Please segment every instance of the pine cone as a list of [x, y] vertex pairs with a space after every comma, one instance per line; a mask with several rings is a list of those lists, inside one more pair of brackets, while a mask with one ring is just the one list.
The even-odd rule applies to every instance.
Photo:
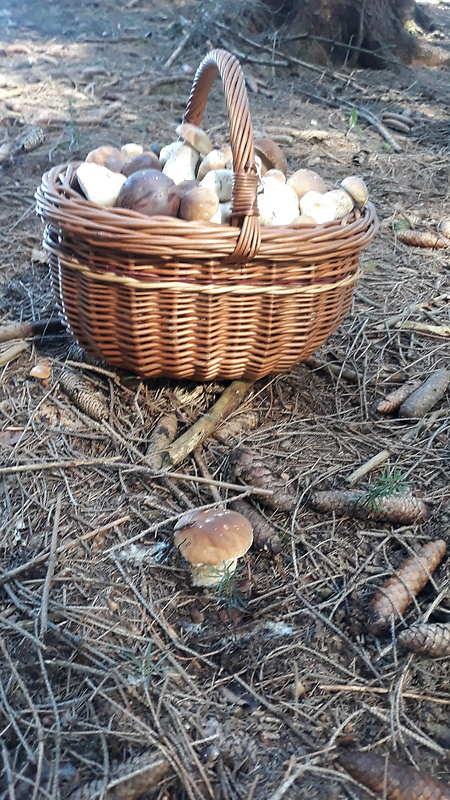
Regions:
[[340, 754], [338, 761], [344, 769], [364, 786], [387, 800], [450, 800], [450, 787], [427, 773], [420, 772], [409, 766], [372, 753], [355, 750], [345, 750]]
[[441, 657], [450, 655], [450, 623], [418, 623], [399, 633], [398, 638], [399, 643], [412, 651], [425, 654], [432, 657]]
[[267, 489], [271, 491], [273, 495], [260, 497], [260, 502], [274, 510], [291, 511], [295, 506], [297, 498], [286, 489], [286, 481], [277, 470], [270, 465], [265, 459], [249, 449], [238, 448], [230, 452], [230, 461], [233, 478], [239, 478], [243, 483], [248, 484], [256, 488]]
[[396, 621], [402, 616], [415, 597], [425, 585], [436, 568], [444, 557], [446, 550], [446, 543], [442, 540], [437, 540], [426, 543], [415, 555], [405, 560], [398, 568], [395, 575], [391, 577], [387, 581], [375, 595], [370, 605], [371, 614], [369, 627], [372, 632], [376, 632], [389, 625], [392, 617]]

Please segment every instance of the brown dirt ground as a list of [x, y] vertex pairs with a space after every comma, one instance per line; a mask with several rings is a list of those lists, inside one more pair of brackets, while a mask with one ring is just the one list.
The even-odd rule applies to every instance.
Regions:
[[[294, 798], [366, 798], [370, 795], [338, 766], [335, 746], [344, 741], [409, 763], [450, 781], [449, 661], [406, 652], [397, 642], [397, 632], [416, 620], [449, 621], [449, 562], [445, 560], [396, 628], [376, 637], [367, 630], [367, 605], [374, 591], [412, 550], [429, 539], [448, 538], [450, 513], [448, 393], [419, 423], [374, 413], [374, 402], [409, 378], [426, 378], [434, 369], [449, 366], [449, 339], [437, 332], [396, 327], [385, 320], [404, 312], [408, 322], [449, 327], [449, 251], [411, 247], [397, 241], [394, 229], [404, 224], [431, 231], [449, 211], [449, 67], [391, 67], [383, 72], [347, 70], [315, 72], [296, 65], [272, 69], [267, 52], [215, 26], [200, 7], [186, 8], [182, 2], [4, 2], [0, 11], [0, 142], [13, 144], [12, 157], [1, 165], [1, 324], [49, 317], [56, 312], [41, 244], [42, 226], [34, 211], [34, 192], [48, 166], [81, 157], [100, 143], [168, 142], [182, 116], [194, 70], [210, 46], [233, 47], [264, 86], [249, 96], [254, 128], [264, 132], [276, 125], [291, 168], [310, 166], [334, 181], [356, 172], [366, 179], [382, 225], [362, 258], [363, 272], [347, 319], [316, 355], [326, 368], [300, 364], [287, 374], [259, 380], [234, 418], [235, 429], [206, 441], [201, 454], [212, 477], [227, 480], [230, 444], [247, 446], [281, 472], [296, 500], [295, 512], [271, 511], [252, 499], [282, 538], [280, 554], [251, 549], [239, 574], [220, 590], [193, 590], [170, 541], [173, 524], [187, 508], [216, 503], [207, 485], [191, 480], [155, 479], [131, 468], [145, 451], [151, 428], [164, 412], [176, 411], [180, 433], [210, 406], [227, 385], [137, 379], [109, 368], [106, 374], [88, 365], [77, 368], [111, 406], [109, 431], [81, 412], [60, 388], [59, 377], [68, 358], [80, 360], [66, 335], [30, 340], [19, 356], [2, 367], [0, 441], [5, 472], [1, 493], [0, 686], [1, 798], [64, 798], [84, 786], [82, 797], [97, 798], [130, 757], [158, 751], [171, 761], [169, 776], [148, 797], [274, 800]], [[396, 526], [309, 510], [310, 488], [345, 488], [354, 469], [385, 448], [392, 452], [388, 461], [361, 481], [374, 487], [399, 475], [430, 507], [425, 524]], [[350, 111], [355, 104], [375, 112], [411, 109], [416, 123], [408, 136], [391, 132], [402, 149], [396, 154], [375, 128]], [[213, 88], [204, 125], [218, 143], [227, 142], [227, 119], [218, 82]], [[449, 48], [450, 2], [431, 4], [437, 28], [427, 39]], [[26, 150], [22, 144], [44, 114], [63, 117], [66, 123], [43, 126], [44, 142]], [[99, 125], [85, 125], [88, 116], [117, 102], [122, 105]], [[76, 546], [57, 555], [51, 573], [48, 558], [52, 538], [59, 546], [76, 539]], [[51, 370], [47, 383], [31, 376], [31, 368], [47, 359]], [[190, 458], [178, 468], [187, 476], [198, 476], [202, 464]], [[170, 66], [164, 66], [188, 30], [192, 36]], [[291, 130], [326, 131], [326, 138], [303, 138]], [[244, 411], [257, 411], [259, 422], [252, 430]], [[218, 487], [223, 499], [230, 501], [236, 492]], [[120, 797], [133, 798], [132, 784]], [[119, 467], [106, 461], [120, 455]]]

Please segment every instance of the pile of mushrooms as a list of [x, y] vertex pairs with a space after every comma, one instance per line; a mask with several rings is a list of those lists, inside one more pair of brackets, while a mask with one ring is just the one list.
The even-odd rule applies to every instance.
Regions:
[[[104, 145], [92, 150], [77, 170], [78, 188], [88, 200], [100, 206], [126, 208], [151, 216], [159, 215], [177, 216], [184, 220], [227, 224], [230, 216], [233, 181], [232, 153], [230, 146], [215, 149], [207, 133], [190, 123], [181, 123], [176, 130], [179, 138], [156, 152], [133, 143], [127, 144], [120, 148]], [[368, 189], [359, 176], [348, 176], [336, 187], [329, 184], [317, 173], [308, 169], [299, 169], [288, 175], [286, 158], [277, 143], [268, 136], [254, 139], [255, 161], [260, 183], [257, 199], [260, 223], [266, 226], [310, 226], [348, 218], [355, 208], [363, 209], [368, 199]]]

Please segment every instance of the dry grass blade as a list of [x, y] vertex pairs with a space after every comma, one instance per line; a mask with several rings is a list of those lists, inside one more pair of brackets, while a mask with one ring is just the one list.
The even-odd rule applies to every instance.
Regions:
[[345, 515], [362, 519], [370, 519], [382, 522], [389, 522], [402, 525], [414, 522], [423, 522], [427, 516], [427, 510], [423, 501], [411, 495], [396, 495], [372, 497], [370, 492], [351, 490], [326, 490], [313, 493], [310, 498], [309, 504], [315, 511]]
[[380, 401], [376, 407], [377, 412], [385, 414], [389, 413], [397, 408], [415, 391], [421, 386], [421, 381], [414, 379], [406, 382], [401, 386], [386, 395], [385, 398]]
[[121, 765], [120, 775], [109, 781], [105, 788], [103, 780], [97, 780], [80, 787], [70, 794], [68, 800], [94, 800], [101, 797], [105, 800], [133, 800], [154, 789], [168, 773], [170, 768], [169, 762], [165, 759], [152, 753], [145, 753], [128, 760]]
[[399, 643], [413, 652], [422, 653], [434, 658], [450, 656], [450, 623], [418, 623], [399, 633], [398, 638]]
[[233, 477], [240, 479], [245, 483], [259, 488], [272, 490], [272, 495], [267, 497], [262, 500], [267, 506], [275, 510], [290, 511], [295, 507], [296, 497], [286, 489], [286, 479], [271, 464], [267, 464], [267, 460], [249, 449], [239, 448], [230, 452], [230, 464]]
[[392, 761], [387, 757], [378, 756], [373, 753], [355, 750], [348, 750], [341, 753], [338, 759], [341, 766], [351, 775], [363, 785], [387, 800], [450, 800], [450, 787], [426, 773], [419, 772], [408, 765]]
[[427, 543], [414, 555], [405, 560], [399, 567], [394, 575], [377, 591], [370, 605], [370, 630], [375, 633], [388, 626], [391, 620], [397, 621], [403, 614], [415, 597], [425, 585], [443, 558], [446, 552], [446, 543], [442, 540], [436, 540]]
[[450, 382], [450, 370], [444, 369], [438, 369], [429, 378], [404, 401], [399, 410], [399, 417], [417, 419], [421, 417], [435, 405], [444, 395]]

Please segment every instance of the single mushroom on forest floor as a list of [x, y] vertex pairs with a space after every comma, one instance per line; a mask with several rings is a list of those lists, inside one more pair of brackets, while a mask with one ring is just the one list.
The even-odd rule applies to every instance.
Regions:
[[182, 516], [175, 526], [173, 540], [180, 553], [189, 564], [193, 586], [216, 586], [222, 581], [225, 575], [233, 572], [236, 568], [238, 559], [248, 551], [253, 541], [253, 531], [252, 526], [245, 516], [235, 511], [218, 509], [207, 509], [209, 510], [192, 511]]

